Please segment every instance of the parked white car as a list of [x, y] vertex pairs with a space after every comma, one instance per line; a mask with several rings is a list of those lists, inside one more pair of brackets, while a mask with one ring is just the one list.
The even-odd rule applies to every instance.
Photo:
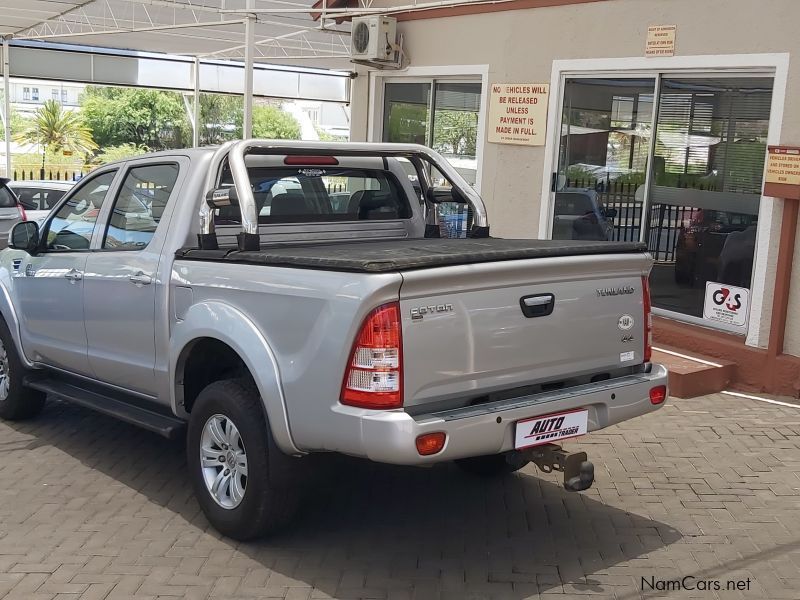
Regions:
[[51, 209], [73, 186], [75, 182], [65, 181], [33, 180], [24, 180], [22, 181], [12, 181], [7, 184], [15, 193], [26, 212], [27, 220], [40, 222], [45, 219]]

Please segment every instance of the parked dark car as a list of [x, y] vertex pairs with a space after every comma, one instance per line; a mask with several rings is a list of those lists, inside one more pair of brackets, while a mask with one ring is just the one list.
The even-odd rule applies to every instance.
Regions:
[[[704, 209], [695, 209], [687, 212], [677, 238], [675, 253], [675, 283], [701, 288], [708, 281], [712, 281], [749, 288], [755, 240], [756, 215], [752, 215]], [[733, 248], [733, 244], [727, 243], [729, 236], [735, 233], [734, 239], [741, 248]]]
[[617, 214], [616, 209], [607, 209], [600, 201], [598, 193], [591, 189], [567, 189], [556, 193], [554, 215], [553, 239], [592, 240], [611, 240], [614, 226], [613, 221]]

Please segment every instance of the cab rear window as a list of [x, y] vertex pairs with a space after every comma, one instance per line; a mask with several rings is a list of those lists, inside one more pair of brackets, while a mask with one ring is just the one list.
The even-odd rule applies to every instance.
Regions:
[[[408, 200], [392, 173], [378, 170], [331, 167], [325, 167], [276, 168], [272, 167], [248, 169], [251, 184], [259, 216], [259, 223], [279, 223], [411, 219], [412, 213]], [[216, 222], [220, 224], [237, 224], [241, 221], [239, 207], [226, 207], [217, 210]], [[222, 185], [232, 185], [232, 178], [223, 178]]]

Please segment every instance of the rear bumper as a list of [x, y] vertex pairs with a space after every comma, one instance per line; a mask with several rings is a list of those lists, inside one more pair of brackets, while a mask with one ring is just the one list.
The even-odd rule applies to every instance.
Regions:
[[[663, 365], [653, 364], [650, 372], [544, 394], [540, 394], [432, 414], [412, 416], [403, 411], [371, 411], [339, 405], [336, 409], [340, 418], [350, 417], [359, 421], [360, 437], [347, 443], [346, 453], [365, 457], [378, 462], [411, 465], [431, 464], [461, 458], [501, 453], [514, 449], [515, 422], [519, 420], [579, 408], [588, 408], [588, 430], [595, 431], [620, 422], [658, 410], [664, 404], [652, 405], [648, 393], [653, 386], [667, 385], [668, 371]], [[443, 451], [431, 456], [419, 456], [414, 442], [418, 435], [442, 431], [448, 435]]]

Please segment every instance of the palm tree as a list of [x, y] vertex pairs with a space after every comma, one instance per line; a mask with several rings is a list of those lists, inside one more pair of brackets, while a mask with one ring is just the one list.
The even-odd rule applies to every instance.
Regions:
[[30, 122], [21, 132], [14, 136], [15, 141], [28, 144], [39, 144], [42, 149], [42, 162], [41, 175], [44, 179], [45, 160], [48, 149], [56, 153], [65, 151], [85, 155], [97, 149], [97, 145], [94, 141], [90, 131], [83, 123], [78, 113], [63, 110], [61, 104], [54, 100], [47, 100], [36, 112]]

